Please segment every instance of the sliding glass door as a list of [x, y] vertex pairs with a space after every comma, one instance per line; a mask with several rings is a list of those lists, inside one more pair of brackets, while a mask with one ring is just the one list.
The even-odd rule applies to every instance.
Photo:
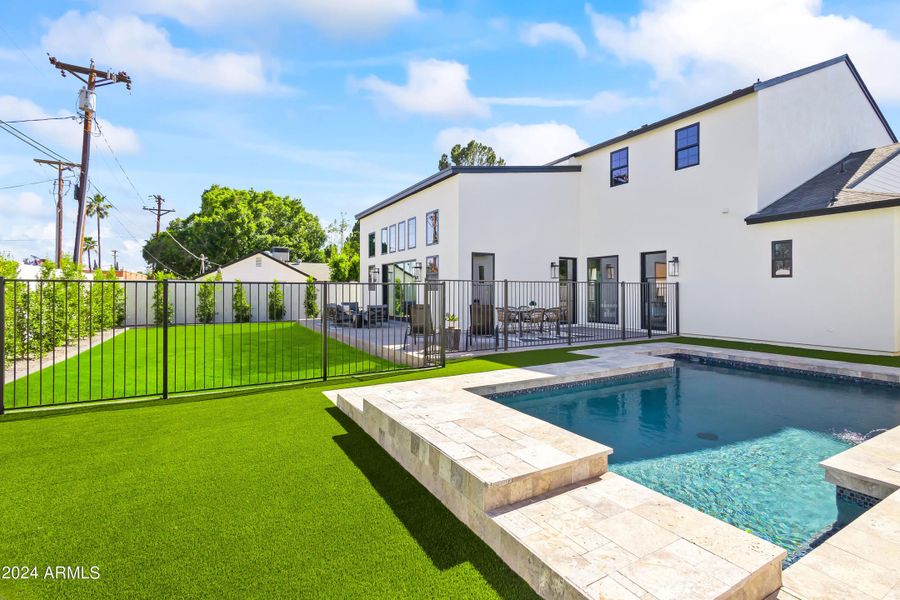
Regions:
[[592, 283], [588, 287], [588, 318], [590, 322], [614, 324], [618, 323], [619, 302], [618, 283], [619, 271], [618, 256], [593, 257], [588, 259], [588, 281]]

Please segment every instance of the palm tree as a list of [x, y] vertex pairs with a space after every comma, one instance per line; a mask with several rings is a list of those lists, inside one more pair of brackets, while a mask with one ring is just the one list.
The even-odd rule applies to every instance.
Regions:
[[91, 269], [92, 262], [91, 257], [91, 252], [98, 249], [98, 244], [93, 238], [89, 236], [85, 236], [83, 243], [83, 251], [87, 253], [88, 263], [88, 269]]
[[96, 193], [90, 197], [87, 203], [86, 210], [87, 216], [96, 216], [97, 222], [97, 239], [96, 244], [98, 265], [101, 269], [102, 267], [100, 236], [100, 227], [101, 219], [106, 219], [109, 215], [109, 211], [112, 207], [111, 203], [107, 200], [105, 196], [99, 193]]

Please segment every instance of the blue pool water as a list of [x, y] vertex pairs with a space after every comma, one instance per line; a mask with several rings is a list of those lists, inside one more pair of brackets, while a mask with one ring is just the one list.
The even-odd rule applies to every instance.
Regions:
[[849, 438], [900, 424], [900, 388], [856, 383], [798, 375], [709, 365], [679, 360], [673, 370], [566, 388], [534, 391], [495, 398], [498, 402], [614, 448], [609, 469], [787, 549], [789, 563], [802, 555], [814, 540], [854, 515], [854, 508], [836, 501], [834, 486], [826, 482], [818, 462], [851, 447]]

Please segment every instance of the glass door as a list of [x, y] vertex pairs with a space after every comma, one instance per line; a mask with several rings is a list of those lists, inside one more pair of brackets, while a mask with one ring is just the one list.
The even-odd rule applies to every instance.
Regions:
[[590, 284], [588, 288], [588, 318], [590, 322], [618, 324], [619, 301], [618, 284], [618, 256], [614, 256], [594, 257], [588, 259], [588, 280]]
[[666, 330], [667, 307], [666, 303], [667, 255], [665, 251], [641, 253], [641, 274], [642, 280], [646, 285], [642, 286], [641, 294], [642, 300], [642, 311], [641, 322], [644, 329], [650, 328], [660, 330]]
[[577, 291], [575, 282], [577, 281], [577, 262], [575, 258], [567, 257], [560, 257], [559, 262], [559, 288], [561, 323], [575, 323], [577, 312]]
[[409, 314], [410, 306], [416, 302], [416, 286], [414, 285], [417, 281], [414, 271], [415, 261], [404, 261], [385, 265], [383, 272], [383, 281], [385, 289], [384, 296], [387, 306], [389, 318], [404, 318]]

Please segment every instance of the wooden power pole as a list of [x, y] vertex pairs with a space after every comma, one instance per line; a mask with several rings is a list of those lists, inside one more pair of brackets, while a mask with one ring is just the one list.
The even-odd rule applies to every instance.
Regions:
[[60, 71], [64, 78], [68, 72], [86, 84], [79, 92], [79, 109], [84, 113], [83, 137], [80, 178], [76, 193], [78, 204], [78, 212], [76, 221], [75, 244], [73, 258], [76, 264], [81, 264], [82, 258], [86, 211], [87, 189], [89, 185], [88, 172], [90, 155], [91, 127], [96, 107], [96, 96], [94, 90], [98, 87], [119, 83], [124, 83], [127, 89], [131, 90], [131, 79], [124, 71], [116, 72], [96, 70], [92, 59], [88, 68], [61, 62], [54, 57], [49, 57], [50, 63]]
[[111, 252], [113, 256], [113, 267], [114, 271], [119, 271], [118, 263], [117, 258], [119, 251], [115, 249], [114, 248]]
[[175, 212], [175, 209], [163, 209], [162, 206], [165, 200], [160, 194], [153, 194], [148, 197], [156, 202], [156, 207], [141, 207], [146, 211], [156, 214], [156, 235], [159, 235], [161, 224], [161, 216]]
[[58, 160], [34, 159], [35, 163], [51, 165], [57, 167], [58, 174], [57, 187], [56, 228], [55, 261], [57, 267], [60, 267], [62, 256], [62, 240], [63, 218], [63, 171], [79, 168], [80, 165], [68, 162]]

